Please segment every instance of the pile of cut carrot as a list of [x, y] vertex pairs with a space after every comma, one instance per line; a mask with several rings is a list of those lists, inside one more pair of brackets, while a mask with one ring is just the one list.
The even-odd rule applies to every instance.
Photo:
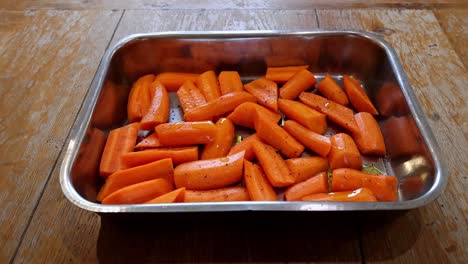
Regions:
[[[129, 124], [110, 131], [102, 156], [100, 166], [100, 176], [106, 180], [96, 199], [103, 204], [121, 204], [236, 201], [273, 201], [283, 199], [287, 201], [330, 201], [353, 202], [397, 201], [397, 177], [363, 172], [362, 155], [385, 156], [386, 150], [381, 130], [374, 116], [379, 114], [361, 84], [351, 76], [344, 76], [343, 81], [344, 90], [328, 73], [319, 84], [307, 66], [269, 67], [265, 76], [244, 85], [237, 71], [222, 71], [217, 76], [213, 70], [198, 74], [169, 72], [141, 77], [134, 83], [129, 95], [127, 108]], [[169, 92], [176, 92], [184, 115], [184, 122], [169, 123]], [[328, 126], [328, 121], [337, 125], [343, 132], [328, 136], [324, 135]], [[253, 133], [240, 141], [235, 131], [240, 127], [251, 129]], [[145, 138], [139, 139], [140, 131], [151, 131]]]

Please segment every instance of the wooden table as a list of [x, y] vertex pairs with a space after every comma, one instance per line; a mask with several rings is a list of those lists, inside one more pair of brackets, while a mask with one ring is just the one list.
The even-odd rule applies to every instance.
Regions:
[[[217, 0], [188, 2], [179, 0], [127, 1], [70, 1], [64, 4], [54, 0], [40, 1], [3, 0], [0, 6], [0, 262], [28, 263], [155, 262], [358, 262], [393, 263], [468, 263], [467, 181], [468, 156], [467, 95], [468, 75], [468, 10], [462, 1], [371, 1], [304, 1], [231, 1]], [[405, 212], [358, 213], [246, 213], [149, 216], [134, 216], [108, 219], [79, 209], [65, 199], [60, 189], [58, 175], [67, 135], [94, 76], [103, 53], [115, 41], [131, 33], [182, 30], [216, 30], [293, 29], [309, 30], [318, 28], [356, 29], [376, 32], [383, 35], [397, 51], [440, 146], [449, 172], [449, 182], [445, 191], [436, 201], [425, 207]]]

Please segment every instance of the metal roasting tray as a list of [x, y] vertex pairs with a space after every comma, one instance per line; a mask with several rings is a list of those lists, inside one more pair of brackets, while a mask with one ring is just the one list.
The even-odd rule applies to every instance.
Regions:
[[[60, 171], [60, 182], [64, 194], [72, 203], [86, 210], [100, 213], [125, 212], [198, 212], [235, 211], [337, 211], [409, 209], [424, 206], [440, 195], [446, 185], [448, 176], [441, 160], [439, 148], [396, 53], [388, 43], [375, 34], [355, 31], [320, 31], [301, 32], [281, 31], [205, 32], [167, 32], [131, 35], [122, 39], [106, 51], [86, 97], [71, 130]], [[101, 153], [106, 140], [104, 135], [110, 130], [125, 124], [127, 98], [132, 82], [144, 74], [176, 71], [201, 73], [206, 70], [238, 70], [244, 82], [264, 75], [267, 66], [311, 65], [309, 69], [320, 79], [328, 72], [339, 82], [344, 74], [352, 75], [363, 83], [368, 95], [381, 113], [377, 120], [383, 131], [388, 153], [386, 158], [364, 157], [364, 164], [373, 164], [387, 174], [398, 176], [398, 202], [351, 203], [335, 202], [235, 202], [213, 203], [189, 203], [138, 205], [102, 205], [95, 200], [97, 192], [104, 181], [97, 176]], [[176, 96], [171, 94], [170, 122], [181, 121], [181, 112]]]

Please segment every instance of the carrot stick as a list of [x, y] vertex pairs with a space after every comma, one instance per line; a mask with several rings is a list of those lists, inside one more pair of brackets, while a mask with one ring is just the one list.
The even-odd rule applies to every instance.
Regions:
[[268, 80], [264, 78], [261, 78], [248, 83], [244, 86], [245, 90], [256, 97], [259, 104], [275, 112], [279, 111], [278, 110], [278, 103], [277, 105], [278, 97], [278, 88], [276, 83], [272, 81]]
[[331, 76], [327, 73], [325, 77], [317, 86], [317, 90], [322, 94], [328, 99], [337, 103], [345, 106], [349, 104], [349, 102], [346, 94], [337, 83], [333, 80]]
[[216, 136], [212, 142], [206, 144], [201, 154], [201, 159], [205, 160], [206, 159], [210, 159], [222, 157], [226, 156], [230, 150], [232, 146], [235, 133], [235, 129], [233, 123], [229, 119], [225, 118], [220, 118], [216, 124], [217, 130]]
[[284, 99], [288, 99], [290, 100], [294, 99], [300, 95], [301, 93], [310, 88], [313, 87], [316, 82], [314, 75], [309, 71], [304, 69], [299, 71], [292, 77], [283, 86], [280, 90], [280, 97]]
[[250, 128], [254, 128], [254, 120], [253, 116], [259, 115], [264, 116], [271, 120], [272, 122], [277, 123], [281, 119], [281, 115], [275, 112], [269, 110], [264, 107], [252, 102], [247, 102], [238, 106], [227, 118], [231, 120], [234, 123], [238, 125]]
[[130, 168], [142, 165], [163, 159], [170, 158], [174, 164], [181, 164], [187, 162], [198, 160], [198, 146], [190, 146], [188, 147], [182, 147], [164, 148], [150, 149], [142, 151], [125, 153], [121, 155], [121, 159], [122, 163], [126, 168]]
[[151, 102], [149, 109], [143, 117], [140, 123], [140, 129], [145, 130], [152, 130], [155, 126], [159, 124], [168, 122], [169, 116], [169, 98], [166, 89], [159, 81], [156, 81], [150, 85], [155, 86], [154, 91], [154, 95]]
[[391, 158], [413, 155], [421, 152], [422, 146], [424, 144], [421, 138], [418, 134], [417, 129], [411, 119], [412, 118], [407, 116], [397, 117], [392, 116], [387, 119], [382, 125], [382, 131], [385, 136], [385, 140], [387, 151]]
[[208, 102], [214, 101], [216, 99], [221, 96], [221, 94], [217, 78], [214, 71], [206, 71], [198, 77], [196, 82], [197, 86], [201, 91]]
[[331, 145], [331, 149], [328, 158], [329, 158], [330, 168], [333, 170], [339, 168], [345, 168], [362, 169], [362, 159], [359, 151], [353, 139], [349, 135], [342, 133], [333, 135], [330, 139]]
[[231, 187], [229, 188], [225, 188], [213, 190], [204, 191], [200, 191], [186, 190], [185, 193], [184, 202], [216, 202], [249, 201], [249, 196], [247, 190], [243, 187]]
[[327, 137], [316, 133], [309, 130], [295, 121], [291, 120], [287, 120], [284, 124], [284, 129], [291, 135], [301, 143], [308, 148], [323, 157], [327, 156], [330, 150], [331, 146], [330, 139]]
[[145, 202], [145, 204], [149, 204], [166, 203], [170, 203], [183, 202], [184, 200], [185, 188], [180, 188], [175, 190], [157, 197], [149, 201]]
[[169, 123], [158, 125], [155, 129], [156, 132], [162, 145], [167, 146], [179, 146], [188, 145], [205, 144], [213, 141], [216, 136], [217, 131], [217, 127], [210, 121], [205, 121], [201, 122], [191, 122]]
[[239, 75], [237, 71], [221, 71], [218, 78], [219, 79], [221, 94], [224, 95], [233, 92], [239, 92], [243, 91], [243, 85]]
[[309, 195], [302, 198], [303, 201], [325, 201], [348, 202], [373, 202], [378, 201], [372, 192], [372, 191], [366, 188], [362, 188], [352, 191], [337, 192], [327, 193], [322, 193]]
[[304, 150], [304, 146], [301, 144], [292, 136], [284, 129], [266, 117], [267, 116], [257, 115], [255, 121], [255, 129], [258, 136], [260, 138], [272, 146], [280, 150], [281, 153], [290, 158], [294, 158], [299, 157]]
[[100, 164], [100, 176], [105, 178], [122, 168], [121, 162], [119, 158], [121, 154], [133, 151], [135, 146], [138, 133], [138, 123], [132, 123], [132, 124], [112, 130], [110, 131], [105, 145]]
[[207, 102], [205, 98], [199, 89], [195, 86], [193, 82], [189, 80], [186, 80], [182, 85], [177, 92], [177, 95], [182, 109], [184, 113], [186, 113], [199, 106], [202, 105], [206, 104]]
[[251, 200], [256, 201], [277, 201], [278, 199], [277, 195], [268, 180], [265, 176], [262, 169], [257, 165], [250, 162], [244, 159], [244, 178], [245, 184]]
[[266, 175], [272, 186], [277, 187], [281, 187], [288, 186], [294, 183], [295, 180], [288, 167], [282, 157], [276, 152], [274, 148], [270, 146], [259, 141], [255, 141], [253, 144], [253, 148], [256, 156]]
[[131, 90], [129, 94], [127, 108], [128, 119], [129, 123], [139, 122], [149, 109], [153, 96], [155, 87], [151, 85], [155, 78], [154, 74], [148, 74], [138, 79], [133, 85]]
[[222, 96], [217, 98], [206, 104], [197, 107], [184, 114], [184, 119], [187, 121], [195, 121], [212, 120], [215, 116], [219, 116], [234, 110], [243, 103], [248, 102], [256, 102], [256, 98], [252, 95], [246, 92], [234, 92]]
[[348, 168], [342, 168], [340, 169], [333, 170], [332, 175], [332, 184], [331, 191], [346, 191], [355, 190], [359, 188], [366, 188], [370, 189], [375, 196], [379, 201], [397, 201], [397, 179], [395, 176], [377, 175], [370, 174], [366, 173], [356, 170]]
[[278, 67], [268, 67], [266, 73], [266, 79], [273, 81], [277, 83], [285, 83], [293, 76], [299, 71], [303, 69], [307, 69], [309, 65], [304, 65], [300, 66], [296, 66]]
[[333, 122], [341, 126], [354, 133], [357, 132], [357, 125], [354, 119], [354, 115], [353, 110], [322, 97], [315, 94], [303, 92], [299, 97], [303, 103], [324, 114]]
[[305, 196], [318, 193], [323, 193], [328, 191], [328, 181], [327, 172], [321, 172], [303, 182], [294, 184], [285, 191], [284, 196], [287, 201], [299, 201]]
[[246, 138], [239, 143], [232, 147], [228, 155], [232, 155], [236, 153], [238, 153], [242, 151], [245, 151], [244, 159], [250, 161], [254, 159], [255, 158], [255, 154], [253, 148], [253, 144], [255, 141], [259, 141], [260, 139], [256, 134], [252, 134], [252, 135]]
[[386, 150], [383, 136], [379, 126], [377, 122], [373, 116], [369, 113], [365, 112], [361, 112], [354, 115], [357, 125], [358, 129], [358, 133], [353, 134], [354, 139], [361, 153], [365, 154], [384, 155], [386, 154]]
[[351, 103], [357, 111], [362, 112], [367, 112], [373, 115], [378, 115], [378, 112], [370, 100], [365, 91], [361, 85], [357, 80], [350, 76], [345, 75], [343, 79], [344, 87]]
[[188, 162], [177, 166], [174, 172], [174, 178], [177, 188], [184, 187], [191, 190], [206, 190], [224, 187], [236, 183], [242, 178], [243, 163], [244, 151], [233, 155], [220, 158]]
[[156, 133], [153, 133], [151, 134], [145, 138], [134, 147], [137, 149], [143, 149], [156, 148], [161, 146], [161, 144], [158, 137]]
[[164, 179], [156, 179], [131, 185], [114, 192], [102, 200], [102, 204], [138, 204], [146, 202], [173, 190], [172, 186], [169, 182]]
[[147, 164], [124, 170], [119, 171], [113, 174], [108, 177], [105, 183], [100, 190], [96, 200], [101, 201], [109, 195], [114, 192], [125, 187], [142, 182], [160, 178], [163, 178], [170, 183], [174, 182], [173, 181], [174, 173], [173, 164], [171, 159], [164, 159]]
[[327, 126], [326, 117], [325, 115], [307, 106], [300, 102], [290, 100], [278, 99], [278, 105], [280, 110], [284, 114], [290, 119], [296, 121], [310, 130], [316, 133], [320, 134], [324, 134], [326, 130]]
[[286, 163], [289, 169], [295, 178], [295, 183], [299, 183], [308, 179], [320, 172], [326, 171], [328, 168], [328, 159], [320, 157], [316, 157], [310, 156], [312, 157], [302, 157], [290, 159], [286, 160]]
[[156, 80], [160, 81], [166, 88], [169, 92], [174, 92], [178, 91], [179, 87], [186, 81], [196, 82], [196, 81], [199, 76], [199, 74], [188, 73], [174, 72], [163, 72], [165, 73], [161, 73], [156, 76]]

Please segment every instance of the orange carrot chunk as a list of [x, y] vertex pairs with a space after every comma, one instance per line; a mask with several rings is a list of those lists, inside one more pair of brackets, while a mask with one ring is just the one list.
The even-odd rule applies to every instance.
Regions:
[[291, 100], [297, 97], [303, 92], [308, 89], [314, 86], [316, 82], [316, 80], [313, 74], [307, 70], [305, 69], [299, 71], [290, 79], [283, 86], [280, 90], [280, 98], [287, 99]]
[[169, 116], [169, 98], [166, 89], [159, 81], [156, 81], [150, 85], [155, 86], [152, 101], [148, 110], [141, 120], [140, 125], [140, 129], [145, 130], [152, 130], [155, 126], [159, 124], [168, 122]]
[[154, 93], [154, 88], [156, 87], [151, 85], [155, 79], [155, 76], [152, 74], [148, 74], [138, 79], [133, 85], [131, 90], [129, 94], [127, 108], [128, 119], [129, 123], [139, 122], [149, 109]]
[[219, 79], [221, 94], [224, 95], [233, 92], [239, 92], [243, 91], [243, 85], [239, 75], [237, 71], [221, 71], [218, 78]]
[[138, 166], [153, 162], [158, 160], [170, 158], [174, 164], [179, 164], [192, 161], [198, 160], [198, 146], [190, 146], [188, 147], [180, 147], [166, 148], [166, 147], [154, 149], [150, 149], [142, 151], [125, 153], [121, 155], [122, 164], [127, 168]]
[[188, 145], [205, 144], [213, 141], [216, 136], [217, 131], [217, 127], [210, 121], [205, 121], [201, 122], [191, 122], [169, 123], [158, 125], [155, 129], [156, 132], [162, 145], [167, 146], [179, 146]]
[[276, 83], [272, 81], [268, 80], [264, 78], [261, 78], [248, 83], [244, 86], [246, 91], [255, 96], [259, 104], [275, 112], [279, 111], [278, 110], [278, 88]]
[[138, 123], [133, 123], [126, 126], [112, 130], [110, 131], [105, 145], [100, 164], [100, 176], [105, 178], [122, 168], [121, 162], [119, 158], [121, 154], [133, 151], [135, 146], [138, 133]]
[[296, 121], [310, 130], [316, 133], [320, 134], [324, 134], [326, 130], [327, 126], [326, 117], [325, 115], [307, 106], [300, 102], [290, 100], [278, 99], [278, 105], [280, 110], [284, 114], [290, 119]]
[[270, 146], [259, 141], [255, 141], [253, 144], [253, 148], [256, 156], [266, 175], [272, 186], [277, 187], [281, 187], [288, 186], [294, 183], [295, 181], [294, 177], [289, 170], [286, 163], [280, 155], [276, 152], [274, 148]]
[[156, 133], [153, 133], [151, 134], [145, 138], [134, 147], [137, 149], [145, 149], [156, 148], [161, 146], [161, 144], [158, 137]]
[[157, 80], [163, 84], [169, 92], [176, 92], [180, 88], [183, 83], [187, 81], [196, 82], [199, 75], [199, 74], [188, 73], [174, 72], [163, 72], [165, 73], [161, 73], [156, 76], [156, 80]]
[[372, 192], [372, 191], [366, 188], [362, 188], [352, 191], [335, 192], [329, 193], [323, 193], [308, 195], [302, 198], [303, 201], [325, 201], [348, 202], [373, 202], [378, 201]]
[[255, 158], [255, 154], [253, 150], [253, 144], [255, 141], [259, 141], [260, 139], [256, 134], [252, 134], [252, 135], [246, 138], [239, 143], [232, 147], [228, 155], [230, 155], [241, 152], [241, 151], [245, 151], [244, 159], [250, 161], [254, 159]]
[[286, 163], [289, 169], [295, 178], [295, 183], [302, 182], [310, 178], [320, 172], [326, 171], [328, 168], [328, 161], [326, 158], [309, 156], [311, 157], [302, 157], [290, 159], [286, 160]]
[[266, 79], [273, 81], [277, 83], [285, 83], [299, 71], [308, 68], [308, 65], [303, 65], [299, 66], [295, 66], [277, 67], [268, 67], [266, 73]]
[[145, 202], [147, 204], [169, 203], [183, 202], [184, 200], [185, 188], [180, 188], [178, 189], [177, 189], [168, 193], [164, 194], [149, 201]]
[[354, 133], [357, 132], [357, 125], [354, 119], [354, 113], [351, 109], [336, 103], [318, 95], [304, 92], [299, 97], [303, 103], [324, 114], [333, 122], [341, 126]]
[[379, 201], [397, 201], [397, 179], [395, 176], [377, 175], [370, 174], [366, 173], [356, 170], [348, 168], [341, 168], [332, 171], [332, 184], [331, 191], [335, 192], [338, 191], [348, 191], [355, 190], [359, 188], [366, 188], [370, 189], [375, 196]]
[[169, 182], [164, 179], [156, 179], [131, 185], [114, 192], [102, 200], [102, 204], [139, 204], [144, 203], [157, 197], [173, 190], [172, 186]]
[[359, 151], [353, 139], [349, 135], [342, 133], [333, 135], [330, 139], [331, 143], [331, 149], [328, 157], [330, 164], [330, 168], [333, 170], [339, 168], [351, 168], [360, 170], [362, 167], [362, 159]]
[[185, 191], [184, 202], [222, 202], [245, 201], [249, 201], [249, 196], [247, 190], [243, 187], [231, 187], [229, 188], [225, 188], [213, 190], [203, 191], [187, 190]]
[[196, 82], [198, 88], [200, 89], [204, 96], [207, 101], [210, 102], [215, 100], [221, 96], [221, 94], [217, 78], [214, 71], [207, 71], [200, 75], [199, 76]]
[[401, 157], [402, 156], [413, 155], [421, 152], [422, 146], [424, 144], [413, 122], [411, 117], [406, 116], [398, 117], [394, 117], [392, 116], [382, 123], [382, 131], [385, 135], [385, 141], [388, 152], [391, 158]]
[[264, 116], [273, 122], [276, 123], [281, 119], [281, 115], [275, 112], [269, 110], [264, 107], [252, 102], [246, 102], [238, 106], [227, 118], [231, 120], [234, 123], [238, 125], [250, 128], [254, 128], [254, 119], [253, 117], [257, 115]]
[[323, 193], [328, 191], [328, 178], [326, 172], [321, 172], [303, 182], [294, 184], [285, 191], [284, 196], [287, 201], [299, 201], [305, 196], [318, 193]]
[[317, 85], [317, 90], [322, 94], [328, 99], [337, 103], [345, 106], [349, 104], [349, 102], [346, 94], [341, 88], [332, 78], [329, 74], [326, 74], [325, 78]]
[[352, 105], [360, 112], [367, 112], [373, 115], [378, 115], [378, 112], [370, 100], [365, 91], [361, 85], [357, 80], [350, 76], [345, 75], [343, 79], [344, 86]]
[[217, 128], [217, 132], [214, 141], [211, 142], [205, 145], [201, 155], [201, 159], [210, 159], [222, 157], [226, 156], [229, 152], [232, 146], [233, 141], [235, 133], [235, 129], [233, 123], [229, 119], [225, 118], [220, 118], [216, 124]]
[[165, 159], [157, 161], [148, 164], [124, 170], [119, 171], [113, 174], [108, 177], [105, 183], [102, 187], [97, 197], [98, 202], [104, 199], [109, 195], [114, 192], [122, 188], [135, 184], [142, 182], [160, 178], [164, 178], [166, 180], [170, 183], [174, 182], [173, 181], [174, 173], [173, 164], [171, 159]]
[[327, 157], [327, 156], [330, 151], [331, 145], [330, 140], [328, 137], [318, 134], [309, 130], [295, 121], [291, 120], [287, 120], [284, 124], [284, 129], [291, 135], [301, 143], [308, 148], [323, 157]]
[[182, 164], [176, 167], [174, 174], [174, 178], [177, 188], [184, 187], [191, 190], [206, 190], [224, 187], [236, 183], [242, 178], [243, 163], [244, 151], [230, 156], [206, 160], [195, 161]]
[[273, 188], [265, 176], [262, 169], [257, 165], [250, 162], [244, 159], [244, 179], [246, 186], [247, 190], [252, 201], [274, 201], [279, 200]]
[[366, 154], [381, 155], [385, 155], [386, 151], [384, 140], [382, 133], [378, 124], [374, 117], [369, 113], [365, 112], [361, 112], [354, 115], [357, 125], [358, 129], [358, 133], [353, 134], [354, 139], [361, 153]]
[[206, 104], [207, 102], [205, 98], [199, 89], [195, 86], [193, 82], [189, 80], [186, 80], [182, 85], [177, 92], [177, 95], [182, 109], [184, 113], [186, 113], [199, 106], [202, 105]]

